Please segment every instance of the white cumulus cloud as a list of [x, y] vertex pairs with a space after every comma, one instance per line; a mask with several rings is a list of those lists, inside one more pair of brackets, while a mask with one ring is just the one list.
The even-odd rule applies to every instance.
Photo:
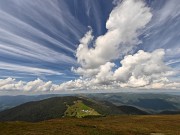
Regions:
[[[173, 83], [167, 78], [175, 73], [171, 68], [167, 66], [164, 62], [165, 51], [162, 49], [158, 49], [152, 52], [144, 52], [143, 50], [139, 50], [138, 52], [133, 55], [126, 55], [132, 51], [134, 47], [141, 43], [138, 37], [142, 34], [144, 27], [151, 21], [152, 15], [150, 8], [147, 6], [143, 0], [125, 0], [123, 1], [115, 2], [117, 5], [112, 11], [109, 16], [109, 18], [106, 23], [107, 32], [103, 35], [98, 37], [94, 41], [93, 31], [91, 30], [86, 33], [84, 37], [80, 40], [80, 44], [77, 50], [76, 54], [77, 60], [80, 65], [77, 69], [73, 68], [71, 70], [83, 77], [74, 81], [66, 82], [59, 86], [68, 89], [72, 88], [87, 89], [113, 89], [125, 87], [140, 88], [179, 88], [177, 84]], [[120, 68], [113, 62], [123, 56], [125, 58], [120, 61]], [[92, 47], [89, 45], [93, 45]]]
[[121, 67], [115, 68], [117, 67], [115, 63], [109, 62], [105, 64], [100, 66], [97, 70], [98, 70], [97, 74], [91, 77], [89, 77], [85, 79], [78, 79], [74, 81], [64, 82], [66, 83], [61, 84], [59, 88], [62, 89], [109, 89], [130, 88], [146, 88], [171, 89], [169, 88], [175, 89], [179, 89], [180, 87], [180, 83], [176, 82], [171, 82], [168, 78], [168, 77], [173, 75], [175, 72], [163, 62], [164, 54], [165, 56], [165, 52], [163, 49], [159, 49], [152, 52], [144, 52], [143, 50], [139, 50], [136, 54], [132, 55], [128, 55], [124, 57], [124, 59], [120, 61], [121, 65]]
[[[114, 2], [117, 4], [110, 14], [108, 19], [106, 23], [107, 32], [103, 35], [100, 36], [95, 39], [93, 35], [93, 30], [88, 31], [81, 40], [76, 52], [77, 62], [81, 65], [77, 68], [72, 67], [72, 71], [80, 75], [80, 78], [78, 79], [65, 82], [58, 85], [54, 84], [50, 81], [46, 82], [40, 79], [28, 82], [18, 81], [12, 78], [2, 79], [0, 81], [0, 90], [23, 90], [27, 92], [36, 92], [43, 91], [47, 92], [69, 90], [109, 90], [125, 88], [132, 88], [139, 89], [143, 88], [150, 89], [180, 89], [180, 82], [173, 82], [169, 80], [169, 77], [174, 75], [176, 72], [170, 67], [164, 63], [164, 59], [165, 53], [164, 49], [158, 49], [151, 52], [146, 52], [142, 50], [130, 55], [130, 53], [137, 45], [141, 43], [139, 36], [142, 34], [143, 30], [150, 21], [152, 17], [150, 10], [147, 6], [143, 0], [125, 0], [117, 2], [117, 0]], [[51, 71], [41, 70], [41, 72], [46, 72], [51, 73]], [[115, 61], [120, 60], [120, 65], [113, 61]]]
[[54, 86], [56, 86], [54, 83], [53, 85], [51, 81], [45, 82], [40, 79], [39, 78], [33, 81], [26, 82], [24, 81], [18, 81], [15, 79], [11, 78], [7, 78], [5, 79], [0, 79], [0, 91], [7, 91], [5, 90], [11, 91], [15, 90], [17, 91], [32, 92], [39, 92], [37, 91], [41, 92], [45, 91], [45, 92], [53, 90]]
[[89, 48], [89, 43], [93, 40], [92, 31], [92, 30], [86, 33], [84, 37], [80, 40], [80, 44], [77, 50], [76, 54], [78, 62], [81, 64], [82, 68], [87, 69], [91, 68], [90, 69], [99, 67], [101, 65], [105, 64], [105, 63], [116, 59], [132, 50], [134, 46], [139, 44], [140, 42], [138, 38], [142, 31], [141, 31], [148, 23], [151, 19], [152, 15], [150, 11], [150, 8], [146, 6], [144, 2], [140, 0], [125, 0], [117, 5], [112, 11], [109, 16], [109, 18], [106, 23], [107, 33], [103, 34], [105, 35], [100, 36], [95, 40], [92, 48]]

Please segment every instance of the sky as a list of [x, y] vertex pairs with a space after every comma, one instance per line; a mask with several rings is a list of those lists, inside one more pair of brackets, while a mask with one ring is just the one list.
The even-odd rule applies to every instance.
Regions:
[[67, 92], [80, 91], [119, 91], [128, 89], [135, 90], [139, 90], [143, 89], [148, 91], [153, 89], [157, 91], [170, 90], [180, 90], [180, 0], [0, 0], [0, 94], [4, 93], [8, 94], [13, 93], [35, 93], [42, 92], [49, 93], [67, 91]]

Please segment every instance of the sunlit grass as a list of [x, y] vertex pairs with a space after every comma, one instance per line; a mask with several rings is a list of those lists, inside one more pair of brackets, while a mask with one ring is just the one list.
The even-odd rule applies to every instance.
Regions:
[[74, 101], [74, 105], [69, 106], [68, 104], [67, 107], [68, 107], [64, 114], [65, 116], [70, 117], [75, 117], [80, 118], [88, 116], [96, 116], [101, 115], [93, 109], [84, 104], [81, 100], [76, 100], [78, 101]]

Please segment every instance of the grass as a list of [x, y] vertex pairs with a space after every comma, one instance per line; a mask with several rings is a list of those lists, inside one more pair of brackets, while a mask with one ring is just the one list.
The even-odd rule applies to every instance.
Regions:
[[73, 117], [82, 118], [88, 116], [99, 116], [100, 114], [93, 109], [84, 104], [81, 100], [76, 100], [78, 101], [74, 101], [74, 105], [69, 106], [68, 104], [67, 107], [68, 107], [64, 114], [65, 116], [69, 117]]
[[46, 121], [34, 123], [22, 122], [6, 122], [0, 123], [0, 135], [180, 135], [180, 115], [156, 115], [136, 116], [132, 115], [128, 116], [126, 115], [122, 115], [120, 116], [112, 116], [96, 118], [85, 118], [81, 119], [73, 118], [65, 118], [57, 119]]

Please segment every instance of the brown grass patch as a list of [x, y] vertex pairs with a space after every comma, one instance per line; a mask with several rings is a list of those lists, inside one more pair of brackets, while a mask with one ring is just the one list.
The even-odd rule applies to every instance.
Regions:
[[120, 116], [112, 116], [96, 118], [87, 118], [83, 119], [71, 118], [67, 118], [57, 119], [46, 121], [34, 123], [22, 122], [6, 122], [0, 123], [0, 135], [180, 135], [180, 115], [159, 115], [153, 116], [155, 115], [139, 116], [132, 116], [122, 115]]

